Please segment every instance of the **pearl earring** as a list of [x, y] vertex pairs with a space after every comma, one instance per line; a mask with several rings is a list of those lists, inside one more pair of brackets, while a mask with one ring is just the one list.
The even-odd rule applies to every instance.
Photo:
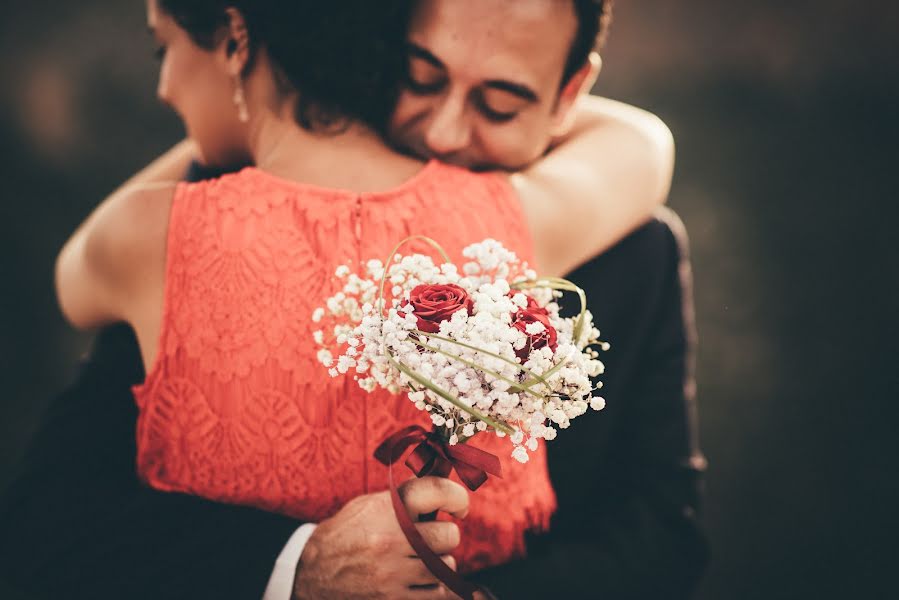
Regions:
[[241, 123], [245, 123], [249, 121], [249, 116], [243, 86], [240, 77], [235, 77], [236, 84], [233, 99], [234, 104], [237, 106], [238, 112], [238, 118]]

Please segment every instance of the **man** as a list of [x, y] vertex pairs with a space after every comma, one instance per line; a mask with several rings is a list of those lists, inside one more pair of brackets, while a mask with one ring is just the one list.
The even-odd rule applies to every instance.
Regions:
[[[271, 576], [266, 597], [287, 597], [292, 584], [295, 597], [377, 596], [378, 564], [357, 525], [361, 513], [371, 529], [395, 523], [382, 494], [363, 497], [318, 528], [248, 508], [220, 505], [192, 497], [156, 492], [138, 485], [133, 466], [136, 412], [128, 387], [143, 377], [137, 346], [127, 328], [105, 329], [74, 387], [58, 398], [0, 518], [4, 534], [2, 562], [12, 580], [47, 595], [99, 598], [244, 598], [261, 596]], [[603, 256], [570, 275], [587, 291], [596, 320], [615, 347], [605, 358], [607, 411], [585, 417], [548, 446], [551, 476], [560, 502], [550, 535], [531, 540], [528, 559], [476, 575], [500, 597], [678, 598], [689, 594], [701, 569], [705, 552], [695, 524], [697, 474], [703, 466], [693, 438], [689, 382], [691, 330], [686, 261], [677, 226], [654, 220]], [[608, 170], [607, 187], [590, 193], [630, 196], [655, 192], [670, 175], [655, 159], [669, 151], [665, 127], [641, 112], [607, 102], [586, 108], [571, 125], [568, 109], [596, 74], [599, 62], [585, 60], [597, 34], [598, 3], [585, 0], [536, 0], [532, 1], [428, 0], [422, 2], [410, 32], [410, 83], [395, 113], [392, 135], [397, 144], [422, 156], [434, 156], [469, 167], [525, 167], [551, 144], [562, 146], [566, 130], [599, 121], [605, 146], [595, 168]], [[185, 143], [138, 177], [165, 178], [182, 172], [191, 152]], [[411, 506], [432, 492], [424, 484], [407, 491], [405, 501]]]

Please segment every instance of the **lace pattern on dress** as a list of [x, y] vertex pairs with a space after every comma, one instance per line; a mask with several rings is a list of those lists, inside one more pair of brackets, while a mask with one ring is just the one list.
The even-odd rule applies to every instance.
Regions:
[[[340, 285], [332, 276], [337, 266], [385, 256], [399, 240], [418, 233], [439, 241], [454, 261], [464, 262], [460, 251], [469, 244], [492, 236], [533, 264], [531, 244], [520, 203], [505, 180], [433, 163], [412, 182], [385, 194], [363, 194], [321, 189], [285, 181], [251, 168], [212, 181], [178, 185], [170, 219], [164, 307], [159, 354], [145, 382], [133, 389], [140, 409], [138, 425], [138, 472], [145, 481], [156, 489], [189, 493], [217, 501], [255, 506], [313, 522], [328, 518], [355, 495], [387, 489], [387, 469], [372, 459], [374, 448], [390, 433], [415, 422], [427, 427], [430, 421], [406, 399], [381, 390], [369, 395], [347, 378], [330, 378], [314, 356], [312, 311]], [[483, 435], [471, 442], [501, 457], [505, 478], [487, 483], [471, 496], [471, 513], [460, 525], [464, 542], [456, 556], [465, 572], [497, 564], [523, 554], [525, 530], [546, 528], [555, 505], [543, 450], [534, 453], [528, 466], [512, 461], [508, 441]], [[430, 252], [428, 245], [411, 246], [405, 252]], [[400, 481], [410, 476], [402, 467], [394, 470]]]

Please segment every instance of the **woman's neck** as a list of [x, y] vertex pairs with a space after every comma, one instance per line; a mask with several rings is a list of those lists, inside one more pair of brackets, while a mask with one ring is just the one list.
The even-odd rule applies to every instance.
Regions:
[[360, 191], [380, 191], [392, 188], [408, 179], [421, 169], [421, 162], [401, 155], [388, 148], [378, 135], [366, 127], [358, 124], [351, 124], [338, 134], [314, 133], [301, 127], [294, 121], [292, 112], [285, 110], [281, 114], [261, 113], [251, 127], [250, 150], [256, 167], [280, 177], [320, 186]]

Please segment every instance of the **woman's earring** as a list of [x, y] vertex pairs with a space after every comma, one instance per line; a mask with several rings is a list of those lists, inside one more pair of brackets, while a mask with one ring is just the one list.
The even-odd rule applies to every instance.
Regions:
[[247, 123], [249, 119], [249, 116], [242, 82], [239, 76], [235, 77], [236, 83], [233, 99], [234, 104], [237, 106], [238, 112], [238, 118], [241, 123]]

